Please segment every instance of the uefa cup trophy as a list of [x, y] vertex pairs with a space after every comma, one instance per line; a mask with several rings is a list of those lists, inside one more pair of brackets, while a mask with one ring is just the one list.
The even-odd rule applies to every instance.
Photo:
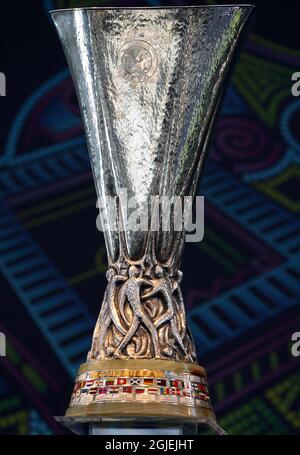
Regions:
[[[102, 202], [101, 217], [108, 257], [107, 285], [87, 362], [80, 366], [66, 418], [80, 422], [102, 422], [110, 420], [156, 421], [205, 423], [220, 431], [210, 401], [205, 370], [197, 362], [194, 343], [187, 324], [180, 284], [182, 276], [180, 266], [186, 232], [172, 227], [168, 230], [147, 228], [133, 229], [128, 222], [126, 203], [121, 193], [126, 189], [128, 201], [133, 196], [145, 215], [152, 197], [195, 197], [214, 121], [224, 87], [224, 83], [253, 6], [235, 6], [172, 7], [164, 8], [84, 8], [57, 10], [51, 13], [70, 68], [82, 115], [97, 195]], [[118, 224], [113, 222], [111, 200], [115, 201]], [[159, 221], [164, 214], [158, 211]]]

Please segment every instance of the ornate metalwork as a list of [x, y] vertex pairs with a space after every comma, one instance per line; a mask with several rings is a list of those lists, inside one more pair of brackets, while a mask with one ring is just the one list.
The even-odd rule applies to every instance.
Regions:
[[107, 273], [108, 285], [106, 290], [102, 307], [94, 332], [92, 348], [88, 355], [88, 361], [112, 358], [148, 358], [180, 360], [191, 362], [196, 361], [195, 349], [191, 335], [186, 326], [186, 318], [180, 284], [182, 274], [181, 270], [174, 271], [157, 264], [147, 271], [144, 263], [134, 264], [129, 262], [127, 270], [121, 269], [115, 265], [110, 267]]
[[[180, 285], [182, 274], [180, 266], [185, 238], [185, 230], [178, 231], [171, 225], [169, 231], [147, 229], [133, 230], [126, 220], [127, 207], [120, 195], [125, 188], [129, 198], [134, 197], [140, 207], [148, 214], [152, 196], [178, 197], [195, 196], [217, 110], [224, 87], [224, 81], [236, 51], [242, 31], [249, 18], [252, 6], [228, 6], [157, 8], [83, 8], [54, 11], [52, 15], [70, 67], [82, 114], [97, 194], [104, 202], [101, 218], [106, 226], [104, 233], [109, 265], [107, 276], [108, 282], [88, 358], [87, 371], [100, 362], [145, 362], [152, 363], [178, 361], [183, 371], [185, 365], [192, 372], [196, 361], [195, 347], [187, 325]], [[109, 198], [118, 199], [118, 229], [110, 221]], [[174, 415], [208, 417], [207, 411], [204, 406], [202, 411], [174, 411]], [[159, 408], [147, 407], [147, 413], [167, 413], [163, 405]], [[132, 412], [139, 414], [141, 410], [132, 404]], [[104, 413], [113, 412], [111, 408], [102, 408]], [[214, 419], [212, 409], [209, 416]]]

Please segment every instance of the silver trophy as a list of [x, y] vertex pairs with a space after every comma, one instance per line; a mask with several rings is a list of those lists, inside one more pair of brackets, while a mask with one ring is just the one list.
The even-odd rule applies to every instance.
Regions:
[[[58, 10], [51, 13], [71, 71], [80, 106], [97, 194], [102, 203], [101, 215], [108, 258], [107, 285], [87, 362], [80, 366], [70, 404], [64, 421], [97, 423], [123, 419], [138, 422], [206, 423], [220, 432], [210, 401], [204, 368], [198, 365], [192, 336], [187, 324], [180, 284], [182, 277], [180, 266], [186, 233], [185, 229], [177, 229], [172, 225], [169, 230], [151, 228], [133, 229], [128, 220], [128, 207], [122, 195], [126, 191], [127, 201], [133, 197], [144, 214], [151, 215], [152, 199], [162, 196], [166, 199], [195, 197], [214, 121], [224, 87], [224, 82], [237, 50], [240, 38], [254, 7], [244, 6], [219, 6], [148, 8], [83, 8]], [[154, 204], [159, 223], [164, 215], [158, 204]], [[116, 224], [112, 212], [116, 214]]]

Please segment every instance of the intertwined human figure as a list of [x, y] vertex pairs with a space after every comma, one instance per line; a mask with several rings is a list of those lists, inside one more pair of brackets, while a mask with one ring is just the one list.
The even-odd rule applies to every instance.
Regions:
[[147, 292], [143, 295], [143, 299], [147, 299], [151, 297], [155, 296], [160, 293], [163, 297], [167, 305], [167, 311], [158, 318], [154, 323], [155, 328], [157, 329], [166, 322], [170, 321], [171, 326], [174, 337], [177, 342], [182, 350], [187, 356], [187, 353], [175, 319], [175, 313], [173, 299], [173, 293], [174, 287], [171, 282], [170, 278], [165, 276], [162, 267], [156, 264], [155, 271], [155, 276], [157, 277], [152, 280], [151, 279], [152, 289]]
[[[152, 283], [151, 281], [139, 276], [139, 269], [134, 265], [130, 265], [128, 273], [128, 277], [120, 289], [118, 299], [118, 308], [115, 307], [115, 301], [110, 303], [113, 313], [113, 319], [116, 326], [125, 335], [121, 342], [115, 351], [112, 358], [118, 358], [123, 350], [131, 340], [141, 323], [149, 330], [152, 340], [155, 358], [160, 358], [160, 353], [158, 335], [154, 324], [145, 310], [141, 301], [141, 287], [144, 286], [151, 287]], [[124, 332], [124, 328], [120, 320], [119, 314], [124, 315], [124, 306], [127, 299], [133, 311], [133, 318], [130, 326], [126, 334]], [[120, 275], [115, 275], [112, 281], [111, 286], [119, 280], [124, 280], [124, 277]]]

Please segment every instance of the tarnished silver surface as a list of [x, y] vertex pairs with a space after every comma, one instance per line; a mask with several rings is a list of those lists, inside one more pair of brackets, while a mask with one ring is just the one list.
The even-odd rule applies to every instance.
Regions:
[[[71, 70], [81, 109], [96, 188], [98, 196], [118, 196], [123, 188], [127, 189], [128, 197], [135, 196], [140, 204], [147, 204], [152, 195], [179, 196], [195, 195], [213, 123], [224, 84], [224, 79], [236, 50], [240, 36], [252, 10], [252, 6], [213, 6], [176, 8], [124, 9], [86, 8], [51, 12]], [[196, 362], [196, 357], [192, 338], [187, 327], [180, 285], [181, 273], [179, 269], [184, 241], [184, 232], [168, 232], [132, 231], [125, 225], [125, 232], [114, 232], [112, 228], [104, 232], [109, 262], [108, 284], [99, 318], [96, 326], [89, 360], [112, 358], [158, 358]], [[120, 217], [125, 219], [125, 206], [119, 201]]]

